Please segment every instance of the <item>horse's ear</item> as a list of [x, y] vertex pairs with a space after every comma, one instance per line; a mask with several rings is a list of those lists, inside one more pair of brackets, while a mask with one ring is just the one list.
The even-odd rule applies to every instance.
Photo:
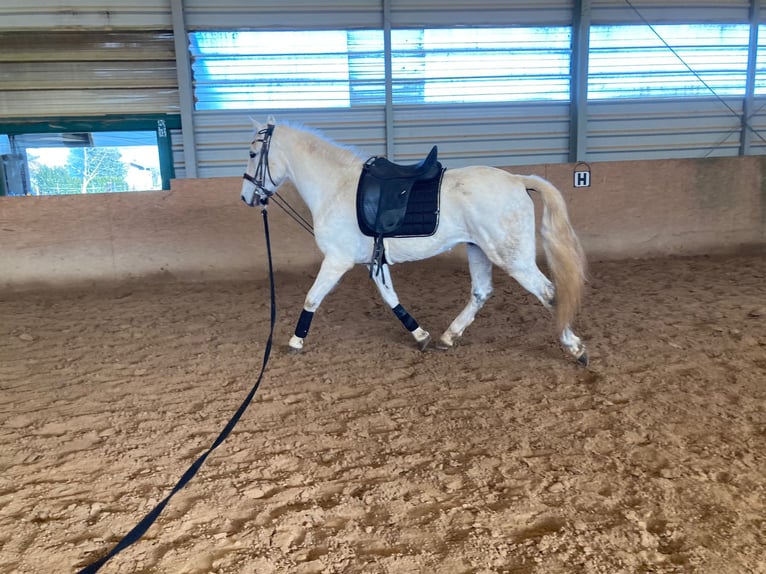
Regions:
[[267, 125], [272, 125], [272, 126], [276, 124], [276, 120], [273, 115], [269, 115], [267, 121]]
[[255, 131], [258, 131], [260, 128], [260, 124], [256, 119], [251, 116], [249, 116], [249, 118]]

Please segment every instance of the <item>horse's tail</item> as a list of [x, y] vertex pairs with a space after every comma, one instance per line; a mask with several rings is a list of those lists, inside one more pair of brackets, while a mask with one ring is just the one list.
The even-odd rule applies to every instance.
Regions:
[[528, 190], [536, 190], [542, 198], [543, 206], [541, 233], [543, 246], [556, 291], [555, 315], [559, 332], [572, 323], [581, 303], [586, 275], [586, 258], [579, 240], [570, 222], [566, 205], [560, 191], [549, 182], [541, 177], [531, 175], [524, 177], [524, 182]]

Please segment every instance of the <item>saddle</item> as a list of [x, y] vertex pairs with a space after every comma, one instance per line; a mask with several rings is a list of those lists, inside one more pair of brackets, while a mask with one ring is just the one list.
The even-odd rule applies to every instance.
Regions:
[[439, 189], [444, 168], [437, 159], [437, 146], [433, 146], [429, 154], [417, 164], [409, 165], [396, 164], [383, 157], [372, 157], [365, 162], [358, 184], [356, 202], [358, 224], [362, 234], [375, 238], [371, 271], [385, 262], [383, 243], [384, 237], [411, 237], [432, 235], [436, 230], [438, 224], [439, 202]]

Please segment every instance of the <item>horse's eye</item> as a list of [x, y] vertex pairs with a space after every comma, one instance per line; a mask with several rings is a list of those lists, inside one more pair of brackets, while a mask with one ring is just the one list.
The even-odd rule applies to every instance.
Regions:
[[249, 157], [251, 158], [255, 158], [257, 154], [255, 152], [251, 151], [249, 153]]

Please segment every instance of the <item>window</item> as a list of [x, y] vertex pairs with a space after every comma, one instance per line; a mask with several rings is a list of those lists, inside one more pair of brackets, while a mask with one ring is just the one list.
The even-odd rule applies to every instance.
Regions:
[[[339, 108], [385, 104], [385, 69], [382, 30], [361, 31], [225, 32], [197, 32], [190, 34], [190, 48], [193, 60], [196, 109]], [[571, 31], [568, 27], [484, 29], [473, 28], [392, 30], [393, 103], [398, 104], [419, 104], [568, 99]]]
[[154, 132], [95, 132], [88, 133], [26, 134], [16, 137], [17, 143], [23, 145], [29, 171], [29, 195], [53, 195], [157, 190], [162, 188], [158, 151]]
[[96, 121], [90, 118], [8, 124], [0, 124], [0, 195], [20, 196], [78, 194], [169, 189], [170, 179], [174, 176], [169, 129], [180, 127], [180, 119], [169, 115], [162, 118], [104, 117]]
[[[334, 31], [248, 32], [197, 32], [190, 34], [197, 109], [341, 108], [385, 104], [383, 31]], [[396, 29], [391, 32], [392, 104], [401, 105], [510, 102], [543, 100], [566, 101], [570, 100], [571, 27], [532, 27]], [[588, 94], [591, 99], [712, 96], [743, 96], [745, 91], [749, 33], [748, 24], [692, 25], [647, 25], [592, 26], [590, 30]], [[766, 82], [760, 74], [755, 94], [766, 94]]]
[[634, 26], [593, 26], [590, 31], [590, 48], [588, 94], [589, 99], [660, 97], [712, 96], [711, 89], [719, 96], [743, 96], [745, 91], [749, 33], [749, 25], [659, 25], [654, 27], [656, 34], [647, 25]]
[[190, 48], [193, 60], [194, 84], [197, 109], [341, 108], [356, 105], [384, 103], [383, 31], [368, 31], [238, 32], [199, 32], [190, 34]]
[[766, 25], [759, 25], [758, 30], [758, 44], [756, 52], [756, 74], [755, 79], [754, 94], [758, 96], [762, 96], [766, 95]]
[[516, 28], [478, 28], [403, 30], [392, 30], [393, 103], [409, 104], [424, 103], [475, 103], [541, 100], [565, 100], [569, 99], [571, 30], [567, 27], [522, 27]]

